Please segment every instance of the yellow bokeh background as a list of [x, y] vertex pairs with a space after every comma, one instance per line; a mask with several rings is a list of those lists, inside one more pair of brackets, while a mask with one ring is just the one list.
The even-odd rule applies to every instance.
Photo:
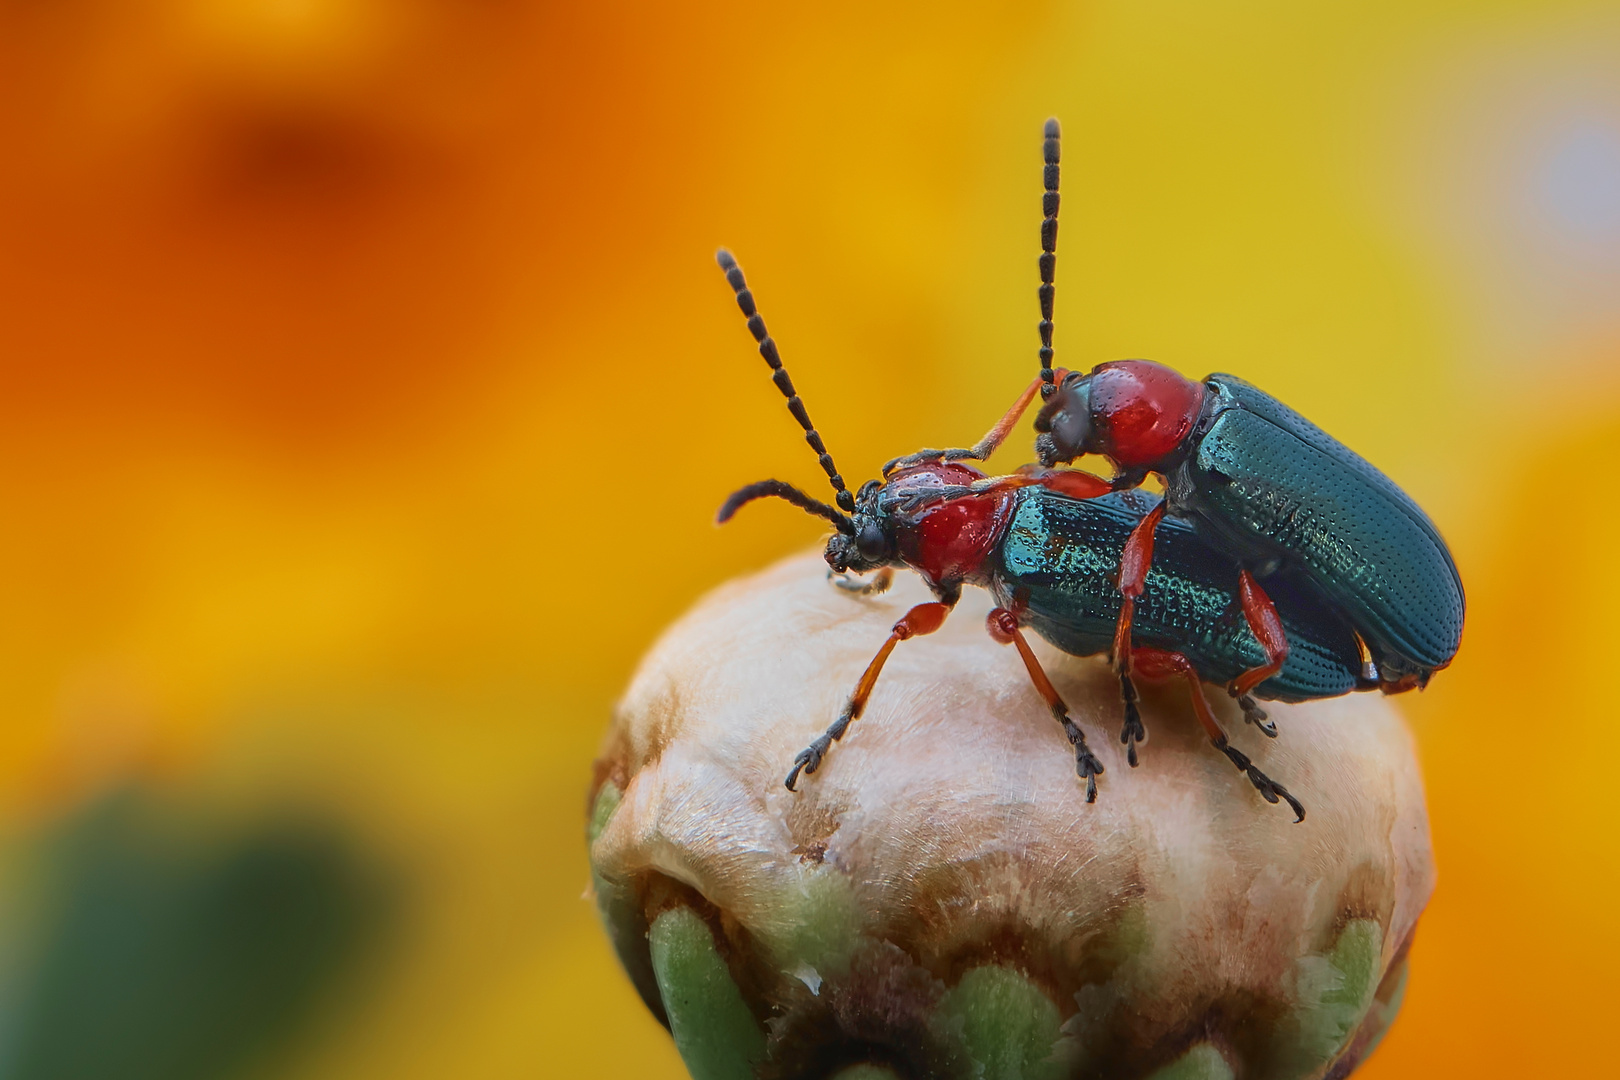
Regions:
[[[1619, 670], [1620, 518], [1607, 476], [1620, 454], [1620, 9], [1572, 0], [881, 5], [400, 0], [76, 0], [0, 7], [0, 841], [22, 852], [118, 791], [139, 790], [189, 821], [236, 822], [294, 812], [337, 824], [401, 897], [371, 964], [252, 1066], [296, 1077], [684, 1076], [674, 1050], [618, 971], [587, 902], [582, 820], [591, 758], [617, 693], [657, 632], [706, 588], [815, 541], [803, 516], [762, 511], [716, 531], [711, 513], [733, 487], [766, 476], [820, 483], [711, 261], [719, 243], [736, 250], [817, 424], [852, 481], [895, 454], [978, 436], [1034, 373], [1040, 122], [1056, 113], [1066, 136], [1056, 344], [1066, 367], [1146, 355], [1194, 375], [1231, 370], [1272, 391], [1380, 465], [1427, 508], [1452, 543], [1470, 598], [1463, 653], [1424, 693], [1400, 699], [1417, 733], [1428, 783], [1441, 884], [1417, 937], [1407, 1006], [1365, 1077], [1600, 1075], [1620, 953], [1620, 824], [1607, 783], [1620, 747], [1611, 687]], [[25, 940], [51, 903], [0, 910]]]

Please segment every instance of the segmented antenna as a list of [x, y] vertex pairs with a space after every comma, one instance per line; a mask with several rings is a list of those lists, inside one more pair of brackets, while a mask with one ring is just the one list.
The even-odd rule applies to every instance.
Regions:
[[758, 314], [752, 293], [748, 288], [742, 271], [729, 251], [722, 248], [717, 252], [716, 259], [735, 293], [738, 306], [747, 319], [747, 326], [757, 343], [760, 354], [772, 369], [773, 382], [786, 399], [788, 408], [804, 430], [807, 443], [816, 454], [836, 493], [837, 506], [847, 513], [853, 513], [855, 509], [854, 497], [847, 489], [819, 435], [813, 426], [803, 402], [798, 396], [778, 354], [776, 343], [769, 335], [762, 317]]
[[1060, 125], [1055, 117], [1045, 122], [1043, 147], [1044, 167], [1043, 221], [1041, 227], [1042, 254], [1039, 260], [1040, 284], [1038, 293], [1041, 313], [1039, 328], [1041, 340], [1040, 357], [1043, 398], [1051, 394], [1054, 383], [1052, 336], [1053, 329], [1054, 287], [1059, 200], [1060, 152]]
[[733, 493], [717, 512], [716, 523], [723, 524], [729, 521], [741, 507], [752, 501], [768, 497], [780, 498], [815, 516], [821, 517], [831, 522], [839, 532], [849, 535], [855, 534], [852, 521], [833, 507], [815, 499], [789, 484], [778, 480], [770, 479], [751, 484]]

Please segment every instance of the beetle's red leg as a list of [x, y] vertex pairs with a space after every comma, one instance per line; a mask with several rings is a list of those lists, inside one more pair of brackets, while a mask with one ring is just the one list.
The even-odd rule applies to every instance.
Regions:
[[1242, 708], [1246, 722], [1253, 723], [1268, 736], [1275, 738], [1277, 731], [1274, 723], [1270, 722], [1265, 711], [1258, 706], [1251, 695], [1253, 689], [1280, 671], [1289, 653], [1289, 648], [1281, 619], [1272, 601], [1247, 569], [1240, 573], [1240, 597], [1243, 613], [1252, 632], [1266, 654], [1267, 663], [1244, 672], [1229, 684], [1228, 691]]
[[1146, 731], [1141, 722], [1136, 691], [1131, 676], [1132, 651], [1131, 646], [1131, 626], [1135, 602], [1144, 592], [1146, 577], [1151, 565], [1155, 531], [1164, 514], [1165, 505], [1162, 501], [1134, 527], [1123, 548], [1119, 581], [1122, 603], [1113, 645], [1114, 664], [1119, 675], [1124, 706], [1124, 722], [1120, 740], [1127, 748], [1127, 758], [1133, 768], [1138, 764], [1136, 743], [1146, 738]]
[[971, 457], [978, 460], [985, 460], [1000, 446], [1034, 399], [1043, 382], [1038, 376], [1023, 391], [1003, 416], [972, 449]]
[[1149, 679], [1182, 678], [1188, 683], [1196, 716], [1213, 741], [1224, 738], [1224, 734], [1204, 693], [1201, 679], [1190, 661], [1182, 654], [1144, 646], [1133, 649], [1133, 661], [1138, 673]]
[[1104, 771], [1103, 765], [1090, 751], [1083, 732], [1071, 718], [1066, 704], [1053, 686], [1020, 630], [1018, 616], [1006, 608], [997, 607], [988, 614], [987, 627], [991, 637], [999, 643], [1015, 645], [1037, 690], [1046, 702], [1054, 717], [1060, 724], [1075, 750], [1077, 775], [1086, 781], [1086, 801], [1094, 803], [1097, 793], [1096, 777]]
[[1202, 682], [1194, 666], [1183, 654], [1145, 647], [1134, 649], [1134, 662], [1143, 675], [1149, 677], [1181, 676], [1190, 688], [1194, 711], [1213, 744], [1240, 770], [1267, 801], [1274, 804], [1281, 800], [1286, 802], [1296, 814], [1296, 823], [1304, 819], [1305, 813], [1303, 806], [1285, 787], [1270, 778], [1256, 767], [1250, 758], [1229, 744], [1226, 734], [1216, 719], [1203, 690]]
[[1108, 494], [1115, 489], [1110, 482], [1084, 470], [1076, 469], [1049, 469], [1036, 465], [1025, 465], [1018, 470], [1017, 476], [1059, 494], [1078, 499], [1089, 499]]
[[1078, 499], [1090, 499], [1109, 494], [1114, 490], [1110, 482], [1083, 470], [1075, 469], [1051, 469], [1036, 465], [1024, 465], [1011, 475], [993, 478], [974, 486], [972, 490], [979, 494], [1003, 493], [1033, 486], [1040, 486], [1056, 493]]
[[798, 755], [785, 783], [789, 791], [794, 790], [800, 773], [811, 774], [817, 770], [832, 743], [842, 738], [851, 722], [860, 717], [887, 659], [899, 642], [917, 636], [934, 632], [942, 625], [953, 605], [932, 601], [912, 607], [894, 626], [890, 636], [867, 667], [838, 719], [807, 748]]
[[[977, 444], [970, 448], [957, 448], [942, 450], [923, 450], [886, 462], [882, 471], [885, 476], [895, 469], [933, 461], [972, 460], [986, 460], [1000, 446], [1034, 399], [1043, 383], [1038, 376], [1019, 396], [1004, 415]], [[1068, 373], [1060, 369], [1054, 374], [1060, 379]]]

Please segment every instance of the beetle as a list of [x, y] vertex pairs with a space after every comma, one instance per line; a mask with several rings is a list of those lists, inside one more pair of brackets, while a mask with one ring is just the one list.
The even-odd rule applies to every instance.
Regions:
[[[1302, 819], [1299, 803], [1231, 746], [1202, 696], [1201, 679], [1224, 682], [1247, 720], [1272, 737], [1277, 731], [1253, 697], [1301, 700], [1381, 686], [1388, 693], [1421, 685], [1454, 655], [1461, 624], [1462, 592], [1449, 554], [1429, 520], [1391, 481], [1287, 407], [1233, 377], [1215, 376], [1199, 385], [1146, 360], [1114, 362], [1082, 376], [1051, 366], [1061, 132], [1053, 119], [1045, 125], [1039, 300], [1040, 372], [986, 436], [972, 447], [922, 451], [892, 460], [856, 495], [848, 490], [784, 367], [736, 260], [723, 249], [717, 256], [758, 348], [835, 491], [835, 507], [778, 480], [763, 481], [736, 491], [720, 510], [720, 522], [757, 497], [779, 497], [834, 524], [825, 559], [842, 584], [865, 591], [884, 587], [896, 566], [917, 570], [938, 599], [908, 611], [869, 665], [837, 720], [797, 758], [786, 785], [815, 770], [861, 710], [897, 642], [938, 629], [968, 583], [986, 587], [998, 598], [988, 626], [995, 640], [1016, 645], [1031, 678], [1076, 749], [1076, 767], [1093, 801], [1101, 768], [1019, 629], [1026, 624], [1067, 652], [1110, 654], [1120, 679], [1125, 715], [1121, 738], [1133, 767], [1144, 735], [1132, 675], [1181, 676], [1195, 686], [1194, 707], [1212, 740], [1271, 802], [1284, 797]], [[1038, 511], [1063, 524], [1044, 528], [1041, 550], [1102, 559], [1114, 541], [1120, 550], [1109, 601], [1095, 594], [1096, 578], [1043, 585], [1036, 578], [1054, 571], [1005, 561], [1019, 549], [1013, 518]], [[1038, 394], [1036, 463], [1007, 476], [990, 477], [964, 461], [986, 459], [999, 447]], [[1121, 532], [1119, 510], [1106, 497], [1138, 487], [1152, 471], [1165, 478], [1166, 496], [1142, 509]], [[1197, 620], [1152, 614], [1161, 594], [1206, 597]], [[1108, 455], [1117, 470], [1113, 480], [1058, 467], [1089, 451]], [[1327, 655], [1326, 681], [1294, 686], [1300, 648], [1316, 661]], [[1273, 429], [1271, 441], [1248, 430], [1255, 417]], [[873, 582], [850, 585], [847, 575], [874, 572]], [[1286, 598], [1282, 615], [1261, 580]], [[1249, 635], [1231, 635], [1238, 612]], [[1113, 634], [1098, 637], [1099, 612]], [[1411, 645], [1428, 633], [1428, 653]]]
[[[894, 627], [835, 722], [798, 757], [785, 783], [792, 791], [801, 773], [813, 773], [862, 712], [888, 657], [898, 642], [937, 630], [967, 584], [987, 588], [999, 603], [986, 618], [992, 639], [1016, 646], [1033, 683], [1075, 748], [1077, 774], [1086, 781], [1088, 803], [1097, 798], [1097, 776], [1104, 772], [1022, 633], [1025, 626], [1065, 652], [1083, 657], [1110, 652], [1123, 597], [1117, 586], [1125, 540], [1161, 502], [1143, 491], [1081, 492], [1034, 469], [1009, 477], [991, 477], [959, 462], [909, 466], [861, 488], [847, 529], [834, 509], [774, 479], [745, 487], [728, 499], [718, 515], [722, 523], [755, 498], [779, 497], [836, 524], [825, 553], [831, 572], [841, 575], [878, 571], [879, 577], [858, 587], [836, 577], [843, 587], [871, 593], [886, 588], [893, 567], [918, 571], [939, 599], [910, 609]], [[1266, 699], [1302, 702], [1367, 688], [1354, 631], [1334, 610], [1306, 600], [1301, 583], [1285, 576], [1267, 620], [1255, 625], [1233, 585], [1239, 567], [1183, 522], [1165, 521], [1138, 606], [1132, 647], [1134, 671], [1152, 678], [1182, 678], [1188, 683], [1195, 714], [1212, 742], [1269, 802], [1286, 801], [1300, 822], [1306, 813], [1299, 800], [1231, 744], [1203, 693], [1202, 681], [1224, 682], [1265, 662], [1270, 641], [1285, 635], [1292, 645], [1284, 664], [1255, 690]], [[1274, 725], [1260, 725], [1268, 736], [1277, 737]]]
[[1106, 455], [1119, 471], [1114, 487], [1136, 486], [1151, 471], [1164, 477], [1168, 515], [1183, 519], [1255, 571], [1269, 574], [1284, 566], [1305, 570], [1324, 600], [1348, 615], [1370, 651], [1380, 685], [1391, 691], [1421, 686], [1452, 660], [1460, 643], [1465, 601], [1457, 568], [1439, 531], [1411, 498], [1371, 464], [1286, 405], [1236, 376], [1216, 373], [1197, 383], [1148, 360], [1105, 363], [1087, 374], [1069, 373], [1048, 397], [1037, 419], [1037, 455], [1048, 466], [1088, 453]]
[[[1122, 599], [1118, 586], [1123, 563], [1132, 558], [1128, 540], [1161, 504], [1140, 492], [1113, 492], [1109, 483], [1084, 471], [1027, 466], [1012, 475], [992, 477], [963, 461], [927, 457], [890, 463], [879, 478], [850, 493], [780, 358], [740, 267], [724, 249], [717, 255], [764, 360], [834, 490], [835, 506], [777, 479], [760, 481], [733, 492], [716, 516], [722, 524], [754, 499], [779, 498], [829, 522], [835, 528], [824, 549], [829, 571], [843, 588], [870, 593], [886, 589], [896, 567], [917, 571], [937, 598], [906, 611], [864, 672], [837, 719], [797, 757], [784, 783], [793, 791], [801, 775], [813, 774], [852, 722], [860, 717], [890, 654], [899, 642], [937, 630], [960, 598], [964, 584], [988, 588], [999, 602], [986, 621], [993, 639], [1016, 647], [1032, 681], [1075, 749], [1077, 775], [1085, 781], [1087, 802], [1095, 801], [1102, 766], [1027, 642], [1025, 624], [1063, 650], [1085, 656], [1112, 650]], [[1297, 644], [1258, 692], [1287, 701], [1329, 696], [1359, 688], [1360, 654], [1352, 631], [1330, 608], [1295, 604], [1282, 615], [1270, 600], [1251, 604], [1231, 583], [1246, 578], [1237, 564], [1180, 522], [1166, 525], [1157, 563], [1144, 577], [1133, 662], [1141, 675], [1184, 677], [1192, 687], [1195, 712], [1214, 744], [1269, 802], [1285, 801], [1302, 821], [1304, 806], [1228, 741], [1202, 693], [1201, 679], [1231, 679], [1264, 664], [1286, 634]], [[1040, 388], [1037, 380], [973, 451], [987, 457], [1004, 439]], [[876, 572], [868, 583], [849, 577]]]
[[[1142, 556], [1119, 584], [1127, 602], [1140, 594], [1142, 574], [1152, 562], [1155, 530], [1166, 520], [1181, 520], [1236, 561], [1253, 590], [1285, 571], [1303, 580], [1316, 601], [1337, 611], [1352, 625], [1365, 656], [1365, 678], [1390, 694], [1423, 686], [1457, 654], [1466, 606], [1460, 576], [1438, 529], [1410, 497], [1372, 465], [1280, 401], [1234, 375], [1216, 374], [1196, 382], [1149, 360], [1107, 362], [1087, 374], [1067, 373], [1053, 384], [1036, 419], [1038, 459], [1047, 467], [1093, 452], [1107, 457], [1118, 471], [1110, 485], [1117, 490], [1136, 486], [1151, 472], [1163, 478], [1166, 499], [1127, 540]], [[1143, 734], [1133, 708], [1127, 647], [1115, 655], [1127, 705], [1125, 739]], [[1254, 683], [1252, 674], [1232, 681], [1228, 689], [1252, 718], [1261, 712], [1247, 696]], [[1115, 632], [1122, 645], [1131, 635], [1132, 606], [1125, 603]]]
[[[1143, 360], [1113, 361], [1082, 374], [1052, 368], [1052, 323], [1057, 201], [1057, 126], [1049, 120], [1046, 132], [1047, 179], [1042, 233], [1039, 410], [1034, 423], [1036, 456], [1044, 468], [1066, 464], [1087, 453], [1105, 456], [1115, 469], [1112, 490], [1133, 489], [1154, 473], [1164, 482], [1165, 499], [1128, 537], [1120, 588], [1123, 598], [1113, 650], [1126, 713], [1121, 735], [1134, 765], [1136, 742], [1144, 737], [1131, 677], [1133, 613], [1154, 555], [1154, 538], [1163, 520], [1181, 520], [1235, 561], [1244, 602], [1263, 606], [1267, 585], [1285, 574], [1302, 581], [1314, 601], [1337, 610], [1352, 625], [1362, 653], [1362, 679], [1391, 694], [1421, 687], [1451, 662], [1459, 648], [1466, 606], [1461, 580], [1446, 542], [1423, 510], [1387, 476], [1289, 406], [1236, 376], [1216, 373], [1196, 382], [1161, 364]], [[1264, 725], [1267, 718], [1250, 693], [1285, 661], [1286, 638], [1263, 664], [1228, 681], [1227, 687], [1250, 721]], [[885, 467], [982, 457], [977, 447], [918, 452]], [[1032, 397], [1027, 388], [1013, 408], [1020, 414]]]

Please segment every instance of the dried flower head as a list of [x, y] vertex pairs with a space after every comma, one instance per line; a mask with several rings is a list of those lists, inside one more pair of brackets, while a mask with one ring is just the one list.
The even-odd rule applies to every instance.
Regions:
[[1143, 712], [1151, 737], [1135, 770], [1118, 750], [1119, 687], [1102, 660], [1070, 657], [1040, 642], [1036, 650], [1107, 766], [1097, 803], [1087, 805], [1069, 744], [1034, 691], [1017, 656], [985, 636], [988, 598], [970, 591], [943, 630], [897, 649], [864, 715], [795, 794], [781, 783], [796, 754], [829, 723], [895, 618], [926, 596], [909, 574], [889, 594], [862, 598], [828, 585], [820, 557], [801, 556], [718, 590], [670, 629], [645, 660], [619, 710], [599, 764], [589, 828], [596, 899], [622, 961], [649, 1006], [669, 1027], [694, 1077], [1342, 1077], [1374, 1047], [1399, 1005], [1411, 935], [1434, 882], [1426, 813], [1411, 739], [1394, 709], [1372, 694], [1270, 709], [1282, 735], [1274, 741], [1245, 726], [1225, 695], [1211, 694], [1236, 742], [1308, 804], [1307, 821], [1264, 801], [1201, 734], [1181, 684], [1144, 688]]

